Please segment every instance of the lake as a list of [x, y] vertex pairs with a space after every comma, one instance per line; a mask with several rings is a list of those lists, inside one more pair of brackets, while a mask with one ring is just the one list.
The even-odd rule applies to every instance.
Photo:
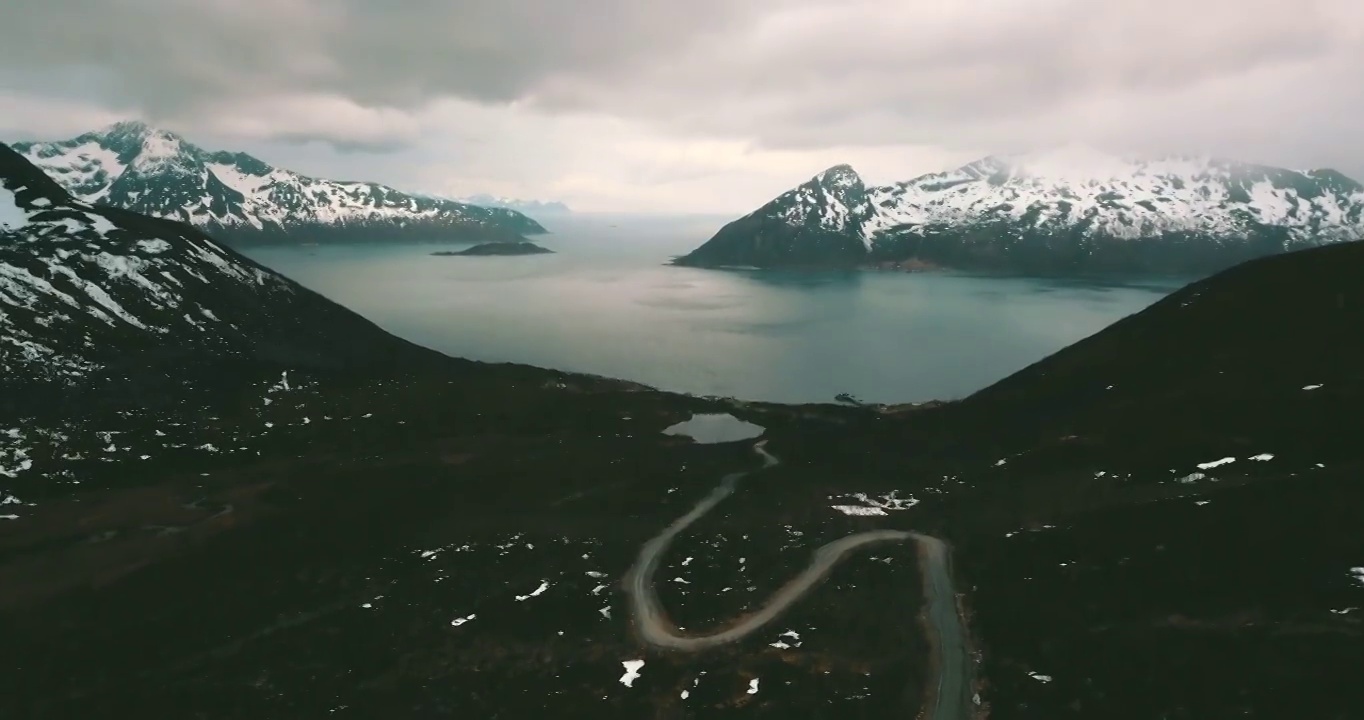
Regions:
[[247, 249], [247, 255], [361, 314], [399, 336], [449, 354], [483, 361], [506, 361], [627, 379], [672, 391], [780, 402], [831, 401], [844, 392], [864, 401], [892, 403], [959, 398], [984, 387], [1156, 301], [1180, 285], [1174, 280], [1109, 283], [1013, 278], [987, 278], [947, 273], [723, 271], [671, 267], [663, 264], [705, 242], [728, 218], [708, 217], [664, 218], [573, 214], [541, 221], [553, 234], [531, 238], [557, 254], [508, 257], [432, 257], [430, 252], [468, 245], [374, 245]]

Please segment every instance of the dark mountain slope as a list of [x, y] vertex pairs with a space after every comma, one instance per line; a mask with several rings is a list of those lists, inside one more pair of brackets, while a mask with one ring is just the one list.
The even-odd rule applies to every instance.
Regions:
[[126, 394], [156, 399], [153, 388], [168, 367], [180, 371], [210, 364], [219, 373], [242, 364], [285, 367], [346, 367], [357, 371], [438, 356], [389, 335], [361, 317], [227, 249], [188, 225], [74, 200], [53, 181], [7, 147], [0, 145], [0, 180], [17, 225], [0, 229], [0, 354], [0, 406], [9, 417], [35, 412], [70, 412], [68, 405], [94, 400], [114, 387]]
[[[1252, 261], [1182, 289], [1138, 313], [944, 410], [943, 417], [964, 416], [1004, 452], [1065, 436], [1147, 439], [1167, 443], [1202, 440], [1215, 431], [1231, 439], [1255, 431], [1265, 443], [1274, 439], [1268, 433], [1282, 432], [1285, 443], [1300, 438], [1316, 442], [1340, 437], [1345, 429], [1338, 419], [1364, 400], [1363, 349], [1357, 329], [1364, 326], [1364, 243], [1353, 242]], [[1217, 451], [1205, 445], [1195, 452]]]
[[879, 427], [877, 444], [900, 441], [906, 455], [938, 458], [902, 464], [960, 480], [936, 519], [958, 543], [959, 568], [969, 580], [994, 718], [1062, 718], [1352, 717], [1364, 709], [1364, 697], [1351, 670], [1364, 662], [1364, 483], [1357, 417], [1364, 400], [1364, 243], [1350, 243], [1250, 262], [1199, 283], [962, 401]]

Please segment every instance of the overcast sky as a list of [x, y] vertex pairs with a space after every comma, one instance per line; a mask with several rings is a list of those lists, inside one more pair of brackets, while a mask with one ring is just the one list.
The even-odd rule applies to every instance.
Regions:
[[125, 118], [142, 118], [213, 149], [245, 149], [274, 164], [328, 177], [376, 180], [406, 189], [461, 195], [482, 192], [565, 202], [580, 210], [740, 213], [835, 163], [850, 162], [869, 182], [888, 182], [951, 167], [984, 155], [1075, 142], [1126, 153], [1201, 152], [1289, 167], [1330, 166], [1364, 180], [1364, 0], [413, 0], [15, 0], [0, 12], [0, 138], [60, 139]]

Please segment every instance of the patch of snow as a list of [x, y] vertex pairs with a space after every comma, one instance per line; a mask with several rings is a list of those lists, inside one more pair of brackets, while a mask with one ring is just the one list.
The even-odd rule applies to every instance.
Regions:
[[748, 688], [745, 694], [753, 695], [757, 693], [759, 689], [759, 678], [754, 678], [750, 680]]
[[102, 215], [98, 214], [87, 214], [85, 217], [91, 228], [94, 232], [102, 236], [106, 236], [110, 233], [118, 229], [116, 225]]
[[544, 593], [550, 586], [547, 580], [542, 580], [539, 586], [528, 594], [515, 596], [515, 600], [519, 602], [524, 601], [530, 598], [538, 596]]
[[1225, 465], [1235, 462], [1236, 458], [1234, 457], [1224, 457], [1220, 459], [1198, 464], [1197, 467], [1201, 470], [1206, 470]]
[[830, 496], [830, 500], [839, 497], [847, 497], [860, 501], [862, 505], [837, 504], [830, 507], [847, 515], [873, 516], [886, 515], [888, 511], [898, 511], [907, 510], [918, 504], [919, 500], [912, 498], [904, 498], [898, 497], [898, 490], [873, 498], [864, 493], [855, 493], [843, 496]]
[[784, 640], [780, 639], [777, 641], [769, 644], [769, 646], [780, 649], [790, 649], [794, 647], [800, 647], [801, 643], [799, 633], [793, 630], [788, 630], [779, 634], [778, 638], [787, 638], [793, 641], [794, 644], [788, 643]]
[[645, 660], [632, 660], [621, 662], [625, 672], [620, 678], [619, 682], [627, 687], [632, 687], [633, 682], [641, 676], [639, 671], [645, 664]]
[[1302, 390], [1307, 391], [1315, 390], [1324, 386], [1321, 384], [1311, 384], [1303, 387]]
[[145, 239], [137, 241], [136, 246], [141, 251], [151, 254], [158, 254], [163, 253], [171, 249], [171, 245], [164, 240], [157, 238], [155, 239]]
[[1051, 682], [1053, 680], [1052, 676], [1040, 674], [1031, 671], [1027, 674], [1034, 679], [1040, 682], [1045, 683]]
[[20, 207], [15, 193], [2, 185], [0, 185], [0, 229], [16, 230], [29, 223], [29, 213]]
[[455, 627], [459, 627], [476, 618], [476, 614], [471, 614], [464, 617], [458, 617], [451, 621], [451, 625]]
[[855, 516], [883, 516], [889, 514], [883, 509], [878, 507], [874, 507], [847, 505], [833, 505], [832, 508], [846, 515]]
[[873, 499], [862, 493], [856, 493], [851, 496], [867, 505], [891, 511], [907, 510], [918, 504], [919, 500], [912, 498], [898, 498], [898, 491], [894, 491]]

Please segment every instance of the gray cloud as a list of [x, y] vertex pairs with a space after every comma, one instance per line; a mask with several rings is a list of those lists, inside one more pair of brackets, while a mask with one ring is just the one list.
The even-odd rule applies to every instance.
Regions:
[[[1320, 0], [1295, 4], [1240, 0], [1105, 2], [1066, 0], [958, 2], [933, 11], [920, 4], [848, 0], [838, 3], [811, 3], [800, 13], [768, 18], [771, 27], [744, 28], [727, 37], [712, 37], [685, 62], [649, 65], [628, 92], [590, 78], [551, 79], [538, 100], [554, 108], [609, 107], [618, 112], [639, 112], [699, 131], [744, 133], [776, 146], [826, 145], [834, 132], [840, 141], [887, 142], [965, 140], [974, 128], [1049, 116], [1056, 108], [1101, 97], [1121, 100], [1139, 111], [1163, 95], [1272, 66], [1310, 62], [1327, 71], [1305, 89], [1328, 99], [1351, 93], [1355, 88], [1332, 83], [1331, 66], [1357, 75], [1364, 71], [1364, 47], [1355, 28], [1364, 27], [1364, 6], [1349, 0]], [[1282, 109], [1268, 96], [1260, 98], [1269, 114]]]
[[407, 0], [399, 3], [378, 3], [367, 0], [44, 0], [7, 6], [0, 32], [0, 65], [15, 71], [43, 72], [74, 65], [104, 67], [115, 77], [119, 90], [153, 114], [175, 114], [222, 98], [280, 93], [330, 93], [345, 96], [362, 105], [416, 108], [437, 97], [454, 96], [496, 103], [513, 102], [556, 74], [607, 78], [639, 57], [676, 52], [699, 34], [745, 19], [783, 0], [656, 2], [629, 0]]
[[[0, 26], [0, 96], [6, 91], [134, 112], [192, 134], [309, 145], [316, 139], [348, 152], [440, 155], [525, 174], [559, 167], [567, 187], [586, 188], [594, 163], [629, 162], [614, 171], [638, 184], [705, 183], [762, 163], [771, 172], [808, 174], [802, 163], [863, 147], [862, 157], [949, 157], [965, 152], [999, 152], [1074, 140], [1139, 151], [1206, 151], [1274, 164], [1331, 165], [1364, 178], [1364, 149], [1356, 141], [1355, 119], [1364, 115], [1364, 3], [1352, 0], [961, 0], [408, 0], [49, 0], [10, 4]], [[619, 151], [622, 122], [654, 134]]]
[[[324, 141], [342, 155], [389, 154], [410, 148], [411, 144], [399, 139], [356, 140], [341, 138], [339, 139], [328, 139]], [[274, 135], [271, 139], [284, 145], [301, 146], [308, 146], [319, 142], [318, 133], [282, 132]]]

